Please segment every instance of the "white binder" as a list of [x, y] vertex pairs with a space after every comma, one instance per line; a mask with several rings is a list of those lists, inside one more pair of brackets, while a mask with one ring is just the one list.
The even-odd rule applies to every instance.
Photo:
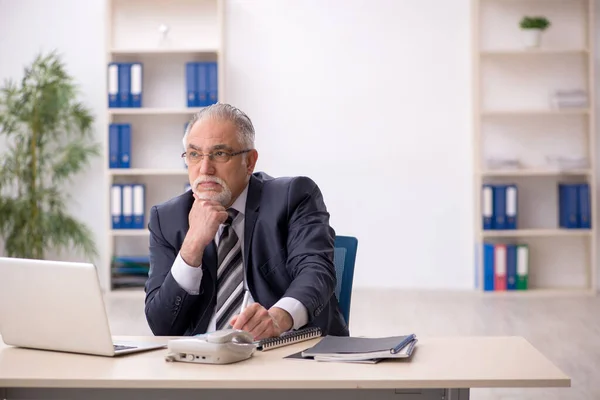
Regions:
[[122, 204], [123, 220], [123, 224], [122, 228], [127, 229], [133, 229], [133, 188], [131, 184], [126, 184], [122, 186]]
[[111, 211], [112, 225], [112, 229], [122, 229], [122, 189], [120, 185], [114, 184], [111, 188]]
[[144, 225], [145, 191], [145, 186], [141, 184], [134, 184], [133, 187], [133, 229], [143, 229]]

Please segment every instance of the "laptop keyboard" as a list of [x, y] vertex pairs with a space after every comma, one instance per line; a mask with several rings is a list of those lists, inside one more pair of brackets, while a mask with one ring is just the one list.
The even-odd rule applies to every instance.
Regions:
[[130, 349], [134, 349], [137, 347], [135, 346], [117, 345], [112, 345], [114, 346], [114, 350], [117, 351]]

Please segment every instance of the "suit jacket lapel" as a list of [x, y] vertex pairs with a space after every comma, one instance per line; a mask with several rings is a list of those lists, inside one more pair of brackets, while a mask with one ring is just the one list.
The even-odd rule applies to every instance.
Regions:
[[247, 273], [248, 267], [248, 261], [250, 258], [250, 244], [251, 242], [255, 224], [258, 215], [263, 183], [252, 174], [249, 183], [248, 193], [246, 202], [245, 219], [244, 244], [244, 268]]
[[186, 236], [189, 229], [189, 214], [195, 200], [193, 196], [193, 192], [191, 190], [183, 194], [185, 202], [183, 207], [184, 211], [180, 217], [184, 220], [180, 223], [183, 228], [182, 241]]

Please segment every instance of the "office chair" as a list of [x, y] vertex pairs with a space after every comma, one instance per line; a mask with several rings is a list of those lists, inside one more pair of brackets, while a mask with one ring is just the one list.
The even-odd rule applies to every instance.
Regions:
[[334, 263], [336, 271], [337, 283], [335, 294], [338, 300], [342, 314], [347, 324], [349, 325], [349, 321], [351, 300], [354, 269], [358, 242], [357, 238], [348, 236], [336, 236], [334, 248]]

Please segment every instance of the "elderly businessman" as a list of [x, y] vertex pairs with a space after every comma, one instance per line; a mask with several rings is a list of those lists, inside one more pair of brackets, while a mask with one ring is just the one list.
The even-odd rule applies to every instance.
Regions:
[[279, 336], [283, 332], [309, 326], [319, 326], [325, 335], [348, 336], [348, 330], [334, 294], [336, 279], [333, 258], [335, 231], [329, 226], [329, 215], [319, 188], [311, 179], [304, 177], [274, 179], [263, 173], [253, 172], [259, 155], [254, 146], [254, 127], [246, 114], [231, 105], [219, 103], [203, 109], [190, 122], [184, 137], [184, 156], [192, 190], [151, 208], [149, 223], [150, 237], [150, 271], [146, 286], [145, 312], [150, 327], [155, 335], [191, 335], [229, 328], [247, 330], [257, 339]]

